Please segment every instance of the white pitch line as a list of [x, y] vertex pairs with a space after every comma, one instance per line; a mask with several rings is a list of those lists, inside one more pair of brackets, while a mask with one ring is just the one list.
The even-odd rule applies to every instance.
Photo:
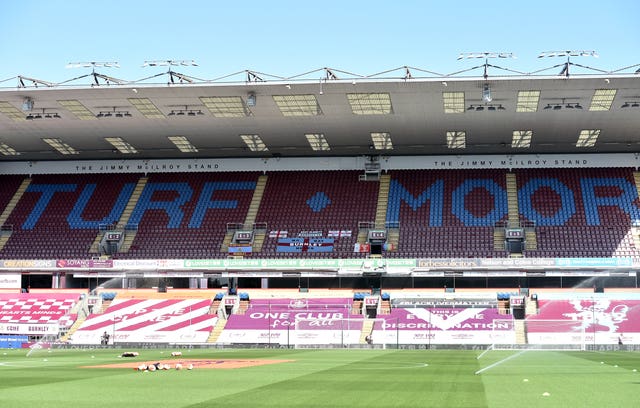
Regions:
[[493, 345], [490, 346], [486, 349], [478, 356], [477, 355], [477, 360], [478, 360], [484, 356], [485, 354], [491, 350], [493, 350]]
[[476, 376], [477, 375], [485, 371], [502, 364], [503, 363], [512, 359], [522, 354], [528, 350], [522, 350], [522, 351], [507, 357], [492, 364], [475, 372]]

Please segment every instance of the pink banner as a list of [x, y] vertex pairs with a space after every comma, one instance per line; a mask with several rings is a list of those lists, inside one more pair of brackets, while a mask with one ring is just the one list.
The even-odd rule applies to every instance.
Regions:
[[[511, 316], [498, 314], [498, 309], [491, 308], [397, 308], [392, 310], [391, 316], [385, 316], [386, 321], [385, 330], [425, 330], [448, 331], [491, 330], [512, 330]], [[499, 323], [493, 321], [499, 319]]]
[[113, 260], [108, 260], [76, 259], [65, 259], [61, 260], [56, 260], [56, 268], [113, 268]]
[[[566, 332], [570, 331], [577, 332], [609, 332], [613, 333], [640, 332], [640, 300], [582, 299], [584, 300], [539, 300], [539, 313], [528, 317], [528, 332]], [[559, 322], [554, 325], [551, 321], [563, 321], [566, 323]]]

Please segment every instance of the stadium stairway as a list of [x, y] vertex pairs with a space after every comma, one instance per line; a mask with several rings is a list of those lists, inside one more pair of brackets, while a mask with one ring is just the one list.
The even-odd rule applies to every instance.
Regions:
[[[632, 236], [632, 240], [633, 244], [636, 249], [636, 250], [640, 249], [640, 226], [632, 226], [631, 230]], [[1, 250], [1, 245], [0, 248]]]
[[[15, 192], [0, 216], [0, 226], [4, 226], [5, 223], [13, 211], [31, 182], [31, 178], [25, 178]], [[11, 237], [12, 231], [3, 229], [0, 234], [0, 250], [2, 250], [9, 239]]]
[[377, 204], [375, 220], [375, 224], [376, 228], [381, 227], [385, 225], [387, 209], [388, 205], [388, 200], [390, 184], [390, 175], [385, 174], [380, 176], [378, 197]]
[[218, 313], [218, 311], [221, 305], [221, 301], [220, 300], [216, 300], [214, 299], [211, 305], [209, 312], [209, 314], [217, 315]]
[[[148, 181], [148, 177], [144, 176], [139, 179], [133, 192], [119, 220], [119, 225], [126, 226], [128, 223], [142, 192]], [[135, 229], [125, 230], [125, 236], [118, 252], [128, 252], [135, 238], [137, 232]], [[101, 238], [101, 233], [99, 233], [95, 240], [99, 242]]]
[[531, 315], [538, 314], [538, 305], [537, 301], [532, 299], [528, 296], [525, 301], [525, 315]]
[[535, 228], [525, 228], [525, 250], [535, 250], [538, 248], [537, 241], [537, 236], [535, 230]]
[[[506, 173], [506, 183], [508, 210], [508, 227], [521, 227], [519, 206], [518, 199], [518, 192], [517, 177], [515, 173]], [[535, 227], [527, 227], [525, 230], [525, 250], [537, 250], [537, 237]], [[502, 228], [497, 228], [494, 232], [494, 250], [504, 250], [504, 240], [505, 242], [504, 231]], [[511, 254], [510, 257], [521, 257], [521, 254]]]
[[353, 300], [351, 309], [350, 313], [353, 315], [361, 315], [362, 313], [363, 301], [361, 300]]
[[525, 344], [527, 343], [526, 334], [526, 329], [525, 320], [518, 319], [514, 319], [514, 327], [516, 339], [516, 344]]
[[99, 252], [99, 245], [104, 235], [105, 231], [99, 231], [90, 248], [89, 253], [94, 254], [98, 254]]
[[362, 344], [367, 344], [367, 337], [371, 335], [373, 331], [374, 323], [374, 321], [369, 319], [364, 319], [360, 336], [359, 343]]
[[390, 186], [390, 175], [386, 174], [380, 176], [378, 200], [377, 204], [375, 224], [376, 228], [387, 228], [387, 242], [389, 245], [387, 250], [392, 251], [396, 251], [398, 247], [399, 237], [400, 232], [399, 229], [399, 225], [392, 226], [388, 226], [386, 222], [386, 216], [388, 208], [388, 201]]
[[507, 173], [506, 176], [507, 201], [508, 205], [508, 221], [510, 226], [515, 226], [519, 225], [519, 215], [518, 194], [518, 190], [516, 176], [514, 173]]
[[103, 313], [108, 309], [112, 302], [112, 300], [103, 300], [101, 309], [97, 312], [101, 314]]
[[[262, 175], [258, 177], [250, 205], [249, 206], [242, 228], [245, 230], [253, 230], [254, 232], [252, 247], [252, 252], [261, 252], [266, 232], [266, 229], [261, 229], [258, 231], [254, 228], [258, 211], [261, 203], [267, 181], [267, 175]], [[226, 232], [220, 248], [220, 252], [227, 253], [235, 232], [235, 229], [230, 229]]]
[[251, 202], [247, 211], [246, 217], [244, 222], [245, 228], [251, 228], [256, 221], [257, 214], [260, 206], [266, 185], [267, 181], [267, 175], [262, 175], [258, 177], [258, 178]]
[[220, 252], [225, 253], [227, 253], [232, 240], [235, 233], [236, 229], [233, 229], [229, 228], [225, 233], [225, 237], [224, 235], [223, 241], [220, 247]]
[[494, 238], [494, 250], [497, 251], [504, 251], [505, 249], [505, 231], [503, 227], [499, 226], [494, 229], [493, 240]]
[[363, 244], [367, 243], [368, 235], [368, 229], [364, 228], [359, 228], [357, 238], [357, 243], [362, 244]]
[[219, 318], [216, 323], [208, 338], [207, 343], [216, 343], [218, 339], [223, 331], [226, 325], [228, 320], [223, 318]]
[[246, 312], [249, 308], [249, 301], [247, 300], [240, 300], [238, 310], [234, 313], [239, 314], [245, 314]]
[[79, 314], [75, 321], [69, 329], [60, 339], [61, 342], [67, 342], [72, 336], [76, 331], [79, 327], [80, 328], [86, 319], [87, 315], [82, 317]]
[[637, 190], [639, 197], [640, 195], [640, 172], [636, 171], [634, 171], [633, 174], [634, 181], [636, 186], [636, 190]]
[[11, 235], [11, 231], [9, 230], [4, 230], [0, 231], [0, 250], [2, 250], [8, 241]]

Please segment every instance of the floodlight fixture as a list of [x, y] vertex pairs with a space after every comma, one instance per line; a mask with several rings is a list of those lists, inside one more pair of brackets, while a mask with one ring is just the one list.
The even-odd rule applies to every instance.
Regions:
[[485, 111], [485, 109], [488, 111], [493, 112], [502, 111], [506, 111], [506, 108], [501, 104], [472, 104], [467, 107], [467, 111]]
[[194, 60], [156, 60], [154, 61], [145, 61], [141, 67], [169, 66], [199, 66]]
[[204, 112], [200, 109], [193, 109], [195, 108], [188, 106], [190, 105], [183, 105], [185, 109], [173, 109], [166, 115], [170, 117], [177, 116], [187, 116], [191, 117], [202, 116], [204, 115]]
[[545, 110], [553, 110], [558, 111], [563, 109], [582, 110], [583, 106], [578, 102], [566, 102], [566, 98], [561, 98], [561, 102], [549, 103], [542, 109]]
[[169, 67], [168, 71], [154, 75], [144, 79], [149, 79], [157, 77], [165, 74], [169, 76], [169, 80], [168, 85], [174, 84], [177, 79], [179, 83], [192, 83], [198, 79], [187, 75], [176, 72], [171, 69], [172, 66], [199, 66], [194, 60], [169, 60], [162, 60], [144, 61], [142, 67], [154, 67], [167, 66]]
[[94, 84], [91, 86], [97, 86], [101, 85], [99, 80], [102, 79], [107, 86], [113, 83], [121, 85], [126, 83], [126, 81], [112, 77], [96, 72], [95, 67], [114, 68], [120, 68], [119, 62], [103, 62], [91, 61], [89, 62], [80, 62], [70, 63], [66, 65], [66, 68], [92, 68], [92, 73], [84, 75], [59, 83], [58, 85], [77, 80], [83, 78], [91, 76], [94, 78]]
[[460, 53], [457, 59], [459, 60], [461, 59], [484, 58], [517, 58], [513, 53], [509, 52], [479, 52], [477, 53]]
[[597, 58], [598, 56], [597, 52], [592, 50], [563, 50], [561, 51], [551, 51], [541, 52], [538, 56], [538, 58], [553, 57], [561, 57], [582, 56], [592, 56]]
[[123, 110], [118, 109], [118, 107], [113, 107], [112, 110], [101, 111], [95, 116], [98, 118], [109, 118], [113, 117], [118, 118], [128, 118], [132, 117], [131, 113], [129, 111]]
[[26, 120], [43, 119], [59, 119], [62, 117], [56, 112], [47, 112], [47, 108], [42, 108], [42, 112], [34, 113], [29, 113], [25, 118]]
[[538, 58], [561, 57], [566, 57], [566, 62], [562, 64], [559, 64], [547, 69], [562, 67], [559, 76], [563, 76], [567, 78], [570, 76], [570, 66], [575, 65], [584, 68], [605, 73], [607, 71], [600, 70], [595, 68], [573, 63], [570, 60], [571, 57], [598, 57], [597, 52], [592, 50], [564, 50], [560, 51], [551, 51], [541, 52], [538, 56]]
[[504, 59], [515, 59], [516, 57], [513, 53], [509, 52], [471, 52], [469, 53], [460, 53], [457, 59], [459, 60], [466, 59], [472, 59], [483, 58], [485, 61], [483, 65], [476, 66], [468, 69], [451, 74], [452, 75], [474, 70], [478, 68], [484, 68], [483, 76], [486, 80], [488, 77], [488, 68], [491, 67], [511, 72], [523, 74], [520, 72], [502, 67], [489, 64], [489, 59], [499, 58]]
[[119, 68], [120, 68], [119, 62], [104, 62], [91, 61], [87, 62], [82, 62], [68, 63], [65, 68], [90, 68], [95, 69], [95, 67]]

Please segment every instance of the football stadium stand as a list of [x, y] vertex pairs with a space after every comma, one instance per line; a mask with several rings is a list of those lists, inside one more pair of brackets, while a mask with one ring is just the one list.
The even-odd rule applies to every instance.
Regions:
[[[536, 273], [497, 277], [492, 284], [514, 289], [505, 293], [489, 287], [489, 274], [478, 280], [463, 270], [448, 272], [446, 268], [463, 265], [506, 265], [510, 262], [546, 262], [551, 265], [590, 267], [589, 258], [597, 265], [631, 265], [639, 259], [637, 225], [640, 218], [638, 189], [633, 168], [526, 169], [506, 170], [392, 170], [385, 173], [385, 180], [365, 180], [358, 171], [152, 173], [51, 175], [0, 176], [3, 225], [0, 258], [4, 267], [36, 265], [52, 274], [52, 285], [86, 287], [85, 293], [0, 293], [0, 334], [28, 334], [30, 341], [54, 336], [63, 344], [108, 346], [153, 343], [208, 346], [263, 345], [282, 347], [368, 347], [454, 345], [585, 348], [611, 344], [640, 344], [639, 292], [605, 292], [598, 277], [579, 279], [582, 290], [554, 292], [553, 288], [528, 288]], [[410, 265], [411, 276], [384, 277], [391, 265]], [[117, 247], [105, 251], [105, 236], [117, 233]], [[191, 266], [224, 265], [207, 276]], [[322, 275], [331, 262], [344, 267], [337, 275]], [[520, 230], [520, 247], [509, 246], [510, 233]], [[20, 276], [24, 292], [30, 291], [28, 275]], [[279, 266], [260, 273], [270, 259]], [[244, 267], [227, 267], [236, 261], [247, 262]], [[627, 270], [609, 277], [634, 276]], [[158, 272], [166, 266], [179, 272]]]

